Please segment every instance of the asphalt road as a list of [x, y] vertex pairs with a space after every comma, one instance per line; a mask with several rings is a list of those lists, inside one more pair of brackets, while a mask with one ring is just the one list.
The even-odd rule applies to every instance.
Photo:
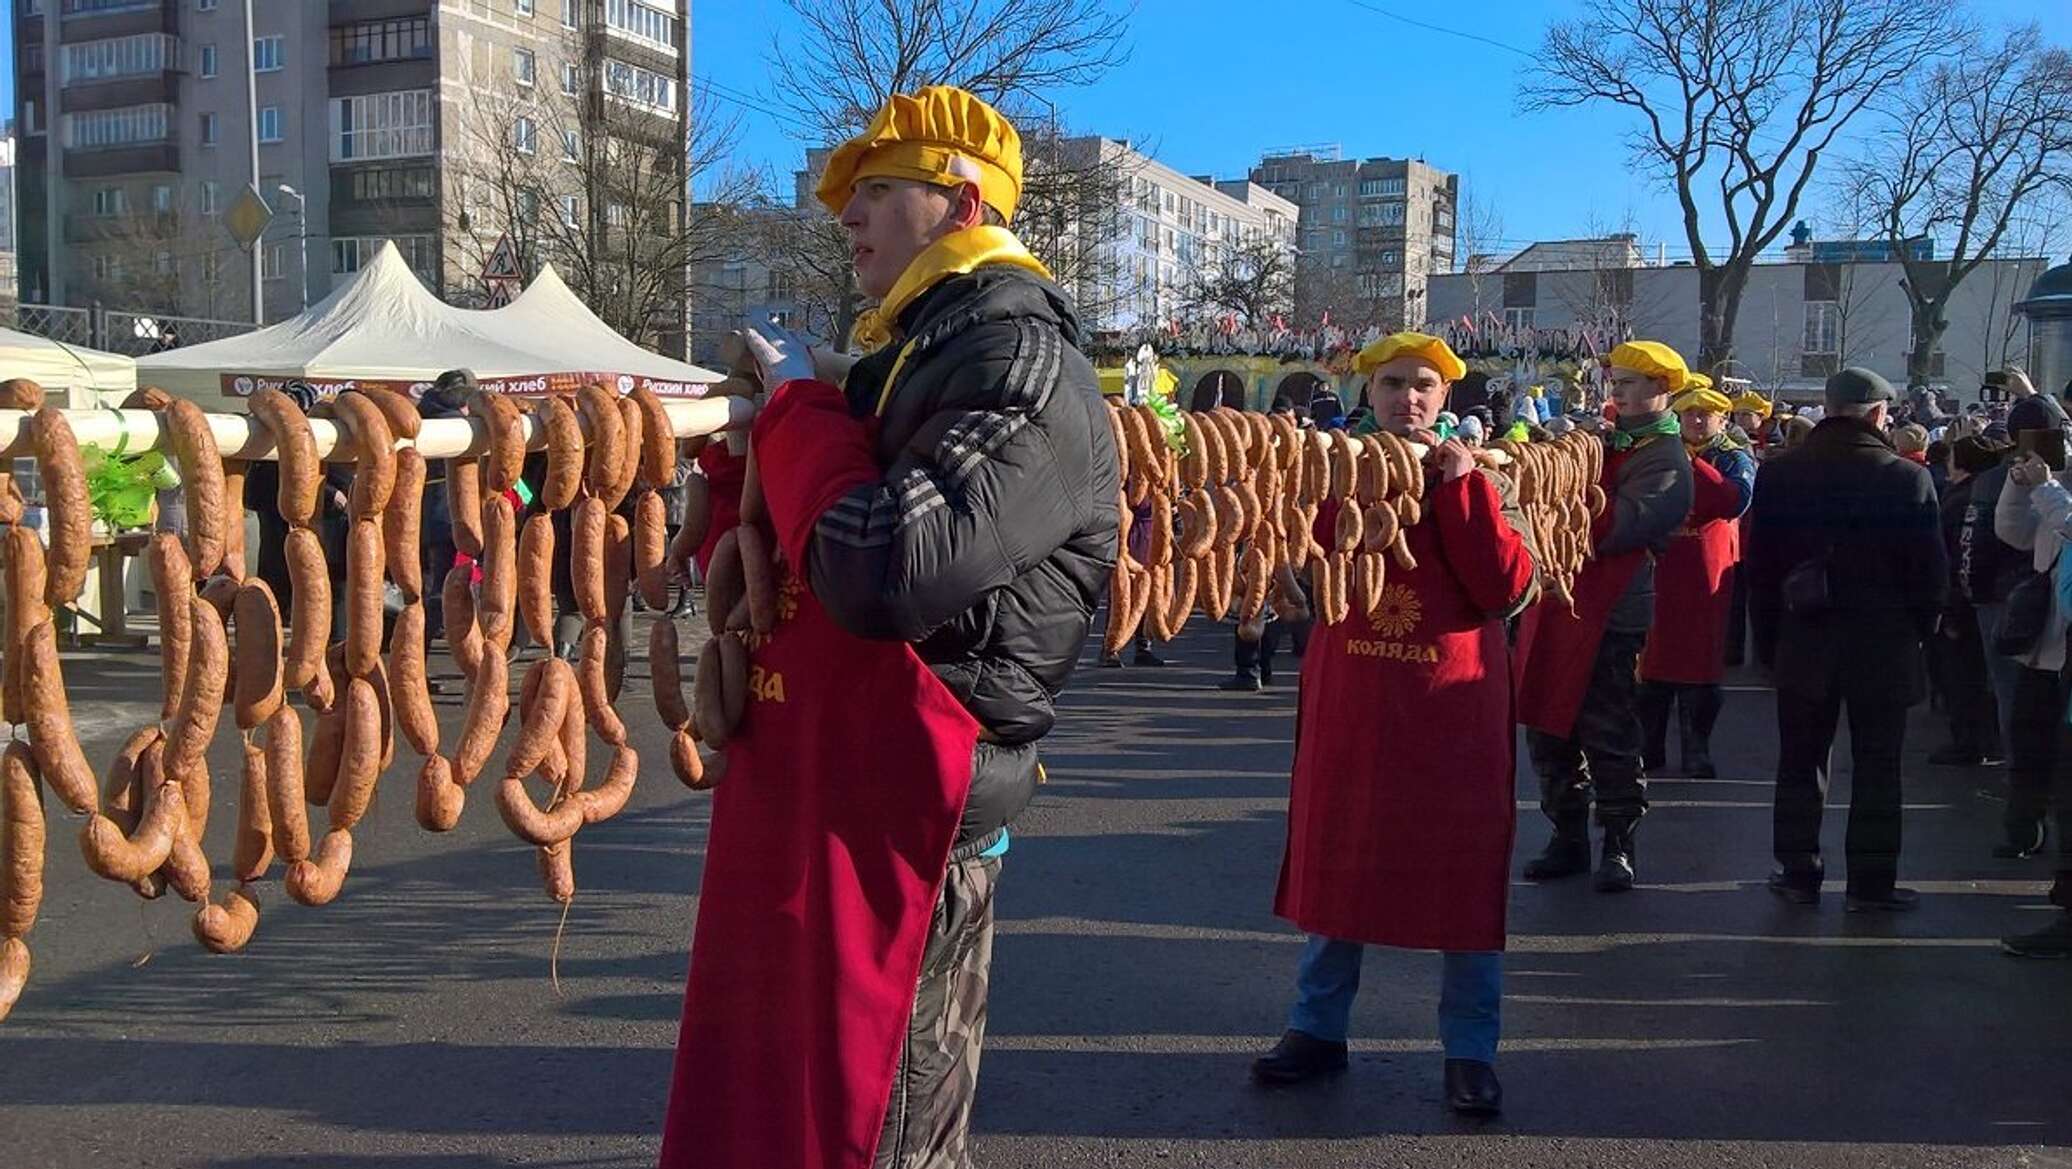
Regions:
[[[1734, 689], [1718, 734], [1719, 780], [1659, 779], [1640, 841], [1641, 890], [1620, 899], [1593, 894], [1584, 883], [1514, 887], [1503, 1056], [1508, 1114], [1486, 1126], [1455, 1122], [1439, 1103], [1435, 957], [1378, 951], [1368, 957], [1351, 1073], [1317, 1089], [1255, 1091], [1245, 1064], [1281, 1030], [1300, 938], [1269, 911], [1281, 842], [1294, 687], [1252, 696], [1209, 689], [1226, 666], [1229, 632], [1194, 623], [1163, 670], [1082, 671], [1048, 750], [1051, 781], [1017, 828], [1000, 895], [991, 1020], [976, 1118], [981, 1166], [2072, 1166], [2072, 965], [2020, 963], [1997, 952], [1998, 935], [2042, 921], [2043, 864], [1991, 861], [1995, 776], [1920, 766], [1937, 737], [1924, 715], [1911, 742], [1904, 878], [1928, 899], [1916, 916], [1847, 918], [1835, 892], [1816, 910], [1783, 905], [1765, 894], [1773, 734], [1767, 693]], [[647, 765], [629, 811], [577, 839], [578, 896], [554, 950], [561, 913], [540, 891], [531, 849], [512, 840], [479, 789], [454, 834], [422, 833], [410, 816], [414, 767], [397, 764], [361, 831], [346, 892], [322, 910], [293, 905], [269, 878], [260, 932], [243, 955], [211, 956], [188, 936], [189, 907], [170, 897], [151, 905], [85, 871], [69, 817], [56, 820], [30, 990], [0, 1032], [0, 1169], [124, 1165], [404, 1169], [651, 1165], [665, 1094], [707, 819], [705, 802], [673, 781], [638, 662], [622, 702]], [[156, 657], [68, 656], [69, 684], [89, 756], [98, 764], [158, 706]], [[219, 740], [210, 854], [227, 859], [236, 790], [234, 740]], [[1529, 769], [1520, 767], [1521, 856], [1544, 839]]]

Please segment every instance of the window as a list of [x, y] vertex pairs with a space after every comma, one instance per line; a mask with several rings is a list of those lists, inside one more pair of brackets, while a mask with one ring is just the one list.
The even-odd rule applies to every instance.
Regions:
[[102, 281], [120, 280], [122, 272], [120, 261], [114, 257], [106, 255], [95, 255], [91, 266], [96, 279]]
[[1347, 241], [1347, 232], [1343, 229], [1335, 229], [1333, 232], [1333, 245], [1343, 247]]
[[269, 72], [282, 70], [284, 63], [284, 37], [280, 35], [255, 38], [253, 45], [254, 70], [258, 72]]
[[616, 60], [609, 60], [606, 65], [606, 87], [608, 92], [624, 100], [665, 113], [674, 113], [676, 108], [676, 83], [674, 78]]
[[61, 75], [64, 84], [87, 83], [120, 77], [144, 75], [178, 66], [179, 47], [177, 38], [166, 34], [152, 33], [64, 45]]
[[65, 147], [82, 149], [111, 148], [138, 144], [164, 142], [169, 136], [170, 106], [163, 103], [65, 115], [63, 132]]
[[203, 79], [215, 78], [218, 74], [217, 47], [213, 43], [199, 46], [197, 60], [197, 76]]
[[169, 184], [157, 184], [152, 187], [152, 211], [162, 214], [170, 212], [173, 208], [173, 187]]
[[518, 217], [529, 224], [538, 217], [539, 203], [537, 193], [529, 189], [521, 189], [517, 194], [517, 207]]
[[282, 139], [280, 109], [276, 106], [266, 106], [258, 110], [258, 138], [261, 143], [279, 143]]
[[374, 21], [336, 27], [331, 30], [330, 64], [334, 66], [351, 66], [389, 61], [430, 58], [433, 52], [429, 18], [421, 16]]
[[536, 75], [536, 61], [534, 51], [518, 47], [513, 54], [513, 64], [514, 74], [518, 83], [526, 87], [534, 87]]
[[631, 219], [631, 209], [629, 205], [621, 202], [612, 202], [607, 205], [606, 220], [608, 225], [614, 227], [624, 227]]
[[1312, 201], [1321, 200], [1328, 196], [1329, 185], [1322, 182], [1313, 182], [1309, 188], [1309, 197]]
[[45, 127], [40, 115], [38, 102], [33, 99], [23, 99], [22, 104], [23, 112], [24, 134], [30, 136], [39, 136], [45, 132]]
[[559, 198], [562, 225], [569, 228], [575, 228], [579, 226], [579, 198], [574, 195], [566, 195]]
[[280, 243], [272, 243], [265, 246], [262, 253], [262, 279], [269, 281], [282, 280], [285, 266], [285, 245]]
[[1347, 209], [1342, 205], [1332, 207], [1331, 221], [1335, 223], [1343, 223], [1347, 222]]
[[1395, 266], [1401, 263], [1401, 253], [1395, 250], [1384, 250], [1381, 254], [1380, 259], [1381, 263], [1386, 266]]
[[522, 16], [530, 16], [534, 14], [535, 8], [534, 0], [515, 0], [514, 7], [516, 14]]
[[361, 201], [410, 200], [429, 200], [435, 196], [435, 171], [429, 167], [360, 168], [352, 173], [351, 192], [353, 199]]
[[410, 235], [387, 238], [377, 237], [339, 237], [332, 240], [332, 270], [334, 274], [350, 274], [358, 271], [378, 254], [384, 243], [393, 242], [406, 262], [416, 273], [430, 281], [437, 277], [438, 251], [436, 240], [428, 235]]
[[155, 270], [162, 275], [174, 275], [177, 271], [177, 266], [171, 251], [160, 251], [155, 255], [154, 264]]
[[677, 42], [677, 18], [673, 12], [640, 0], [606, 0], [605, 10], [606, 26], [612, 32], [674, 52]]
[[217, 114], [210, 112], [201, 114], [199, 120], [199, 138], [201, 145], [211, 147], [217, 145], [219, 138], [219, 119]]
[[1839, 303], [1835, 301], [1808, 301], [1805, 305], [1805, 329], [1803, 351], [1809, 354], [1838, 354], [1839, 348], [1838, 342], [1840, 323]]
[[200, 196], [199, 209], [201, 214], [212, 215], [219, 213], [220, 201], [220, 185], [214, 181], [203, 181], [200, 186]]
[[571, 129], [562, 131], [563, 157], [565, 161], [574, 162], [579, 159], [579, 138], [578, 131]]
[[198, 11], [214, 11], [217, 7], [217, 0], [195, 0], [195, 9]]
[[202, 275], [204, 280], [208, 282], [218, 281], [222, 276], [222, 257], [220, 253], [215, 251], [210, 251], [203, 254], [202, 261]]
[[44, 47], [41, 42], [33, 42], [22, 46], [22, 73], [27, 74], [43, 73], [45, 69], [45, 60]]
[[125, 213], [127, 209], [126, 192], [117, 186], [93, 190], [92, 203], [94, 214], [101, 217], [117, 216]]
[[1504, 310], [1505, 326], [1510, 329], [1531, 329], [1535, 327], [1536, 308], [1509, 307]]
[[514, 120], [512, 139], [513, 145], [520, 153], [531, 154], [536, 151], [537, 127], [532, 117], [521, 115]]
[[579, 19], [578, 0], [561, 0], [561, 23], [565, 28], [574, 29], [579, 26]]
[[434, 104], [431, 90], [427, 89], [381, 93], [335, 99], [330, 104], [332, 142], [331, 161], [338, 162], [430, 155], [434, 148]]
[[577, 66], [572, 62], [563, 64], [561, 87], [562, 93], [566, 96], [576, 96], [579, 88], [579, 75]]

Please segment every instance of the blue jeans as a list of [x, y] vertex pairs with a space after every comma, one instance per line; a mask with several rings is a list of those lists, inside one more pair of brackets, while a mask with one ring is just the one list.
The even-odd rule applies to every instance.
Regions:
[[[1442, 986], [1438, 1012], [1439, 1031], [1446, 1058], [1494, 1063], [1500, 1036], [1502, 985], [1502, 952], [1445, 952], [1443, 956]], [[1364, 945], [1311, 935], [1304, 949], [1297, 977], [1298, 998], [1289, 1015], [1288, 1026], [1320, 1039], [1342, 1043], [1347, 1037], [1350, 1012], [1358, 987]]]

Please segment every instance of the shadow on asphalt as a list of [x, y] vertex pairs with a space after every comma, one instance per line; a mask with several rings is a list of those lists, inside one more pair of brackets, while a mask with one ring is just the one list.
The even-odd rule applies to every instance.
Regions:
[[[2071, 1141], [2072, 969], [2005, 960], [1993, 939], [2028, 920], [2044, 870], [1985, 858], [1998, 818], [1989, 775], [1928, 769], [1911, 743], [1905, 876], [1931, 890], [1923, 912], [1900, 920], [1844, 917], [1838, 890], [1815, 910], [1783, 906], [1766, 895], [1770, 713], [1766, 694], [1735, 690], [1718, 737], [1722, 781], [1660, 780], [1640, 839], [1643, 888], [1622, 899], [1594, 895], [1583, 882], [1514, 887], [1505, 1028], [1506, 1134], [1569, 1137], [2030, 1145]], [[92, 1108], [95, 1116], [178, 1106], [248, 1109], [350, 1131], [417, 1136], [567, 1135], [652, 1140], [662, 1112], [708, 805], [682, 796], [657, 752], [643, 769], [643, 793], [621, 818], [577, 838], [578, 897], [560, 944], [561, 998], [544, 987], [558, 914], [539, 891], [532, 850], [507, 838], [479, 785], [460, 833], [430, 839], [410, 825], [409, 782], [390, 774], [344, 896], [315, 912], [288, 903], [270, 878], [260, 939], [234, 959], [204, 954], [184, 934], [185, 907], [152, 907], [158, 944], [145, 965], [107, 959], [33, 982], [35, 1026], [0, 1034], [0, 1111]], [[1184, 1139], [1347, 1138], [1460, 1131], [1441, 1106], [1434, 1029], [1438, 962], [1428, 954], [1370, 951], [1356, 1013], [1352, 1073], [1314, 1089], [1262, 1093], [1247, 1083], [1246, 1063], [1281, 1030], [1301, 938], [1270, 912], [1283, 835], [1296, 673], [1263, 695], [1220, 693], [1230, 633], [1196, 622], [1164, 670], [1081, 671], [1045, 756], [1050, 778], [1017, 829], [1000, 894], [991, 1020], [975, 1129], [998, 1135]], [[519, 1163], [488, 1155], [341, 1153], [210, 1162], [406, 1169]], [[1520, 766], [1520, 856], [1544, 839], [1529, 767]], [[219, 802], [210, 852], [227, 858], [230, 817]], [[133, 703], [135, 677], [95, 684]], [[1835, 805], [1846, 805], [1849, 768], [1840, 754]], [[429, 995], [450, 1018], [423, 1018]]]

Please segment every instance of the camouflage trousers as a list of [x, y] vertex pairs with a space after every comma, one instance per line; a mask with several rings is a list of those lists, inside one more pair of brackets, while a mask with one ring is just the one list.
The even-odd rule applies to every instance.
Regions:
[[972, 1164], [967, 1137], [986, 1018], [994, 919], [993, 900], [1001, 866], [1000, 858], [981, 858], [949, 865], [928, 938], [907, 1034], [898, 1064], [873, 1169], [962, 1169]]

